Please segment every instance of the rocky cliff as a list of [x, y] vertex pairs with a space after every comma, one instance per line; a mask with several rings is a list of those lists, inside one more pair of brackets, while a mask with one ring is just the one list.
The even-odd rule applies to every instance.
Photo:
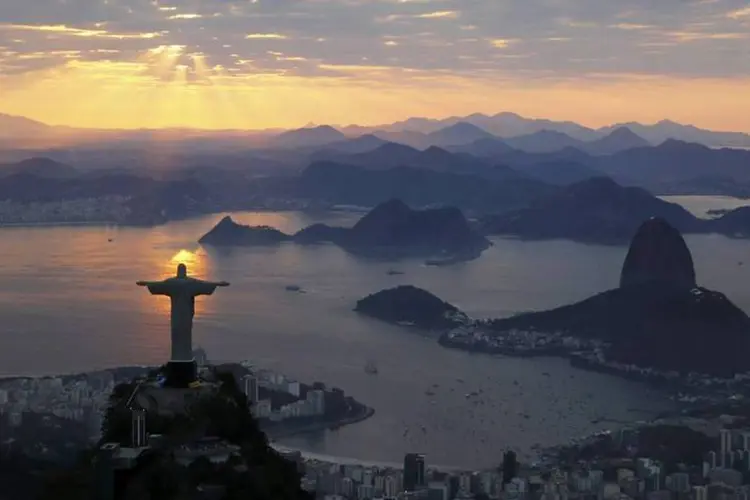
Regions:
[[651, 218], [641, 225], [632, 240], [621, 272], [620, 287], [625, 287], [644, 284], [651, 284], [667, 286], [683, 289], [691, 289], [696, 287], [696, 279], [692, 256], [680, 232], [661, 218]]
[[691, 254], [679, 232], [660, 218], [646, 221], [636, 233], [622, 269], [621, 286], [593, 296], [580, 302], [545, 311], [528, 313], [493, 321], [493, 329], [500, 334], [512, 330], [528, 330], [604, 340], [609, 344], [605, 354], [606, 360], [669, 371], [673, 370], [684, 373], [696, 372], [728, 377], [750, 370], [750, 359], [746, 354], [750, 349], [750, 318], [723, 294], [697, 286]]

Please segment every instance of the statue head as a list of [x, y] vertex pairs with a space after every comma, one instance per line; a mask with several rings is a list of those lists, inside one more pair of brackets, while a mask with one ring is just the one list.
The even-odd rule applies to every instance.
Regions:
[[180, 263], [177, 268], [177, 275], [175, 275], [179, 278], [186, 278], [187, 276], [187, 269], [185, 264], [184, 263]]

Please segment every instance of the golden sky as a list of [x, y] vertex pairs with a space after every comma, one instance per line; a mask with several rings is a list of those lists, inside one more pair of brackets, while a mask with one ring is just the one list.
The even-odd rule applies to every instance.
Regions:
[[0, 4], [0, 113], [21, 115], [48, 123], [83, 127], [142, 128], [185, 126], [211, 129], [294, 127], [309, 123], [380, 124], [415, 116], [439, 117], [484, 112], [514, 111], [525, 116], [573, 120], [592, 127], [627, 121], [654, 122], [665, 118], [713, 129], [750, 132], [750, 7], [745, 0], [412, 0], [67, 0], [36, 0]]

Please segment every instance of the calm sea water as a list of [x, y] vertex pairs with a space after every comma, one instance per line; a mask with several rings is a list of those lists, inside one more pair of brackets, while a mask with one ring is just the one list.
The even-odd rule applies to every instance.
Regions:
[[711, 218], [707, 211], [719, 209], [733, 209], [744, 206], [750, 205], [750, 200], [746, 199], [742, 199], [726, 196], [663, 196], [662, 199], [685, 206], [690, 211], [696, 216], [700, 218]]
[[[333, 432], [284, 440], [283, 444], [322, 454], [396, 463], [408, 451], [426, 452], [431, 463], [461, 466], [487, 466], [496, 463], [507, 446], [526, 454], [533, 444], [553, 445], [620, 421], [638, 420], [670, 407], [668, 399], [643, 385], [573, 369], [563, 360], [497, 358], [442, 349], [431, 339], [357, 315], [351, 310], [357, 298], [400, 283], [424, 287], [478, 317], [494, 317], [565, 304], [616, 285], [626, 248], [591, 246], [562, 241], [529, 243], [501, 239], [477, 261], [450, 267], [424, 267], [420, 261], [380, 262], [354, 258], [334, 246], [258, 248], [217, 251], [204, 250], [194, 242], [221, 218], [217, 215], [149, 229], [85, 227], [0, 228], [0, 375], [58, 373], [129, 364], [161, 363], [169, 357], [168, 299], [152, 297], [134, 281], [166, 277], [183, 261], [195, 276], [229, 280], [233, 285], [197, 302], [195, 340], [216, 360], [253, 359], [258, 366], [276, 370], [305, 381], [319, 380], [341, 389], [377, 409], [374, 418]], [[726, 292], [738, 305], [750, 311], [750, 267], [738, 264], [750, 255], [750, 241], [733, 241], [717, 236], [688, 237], [702, 285]], [[289, 232], [317, 221], [351, 224], [351, 214], [243, 213], [235, 216], [241, 223], [270, 224]], [[363, 368], [368, 359], [375, 359], [381, 372], [376, 377], [365, 374]], [[481, 405], [464, 396], [471, 391], [481, 391]], [[307, 293], [286, 292], [286, 285], [300, 285]], [[388, 276], [389, 269], [404, 271], [404, 275]]]

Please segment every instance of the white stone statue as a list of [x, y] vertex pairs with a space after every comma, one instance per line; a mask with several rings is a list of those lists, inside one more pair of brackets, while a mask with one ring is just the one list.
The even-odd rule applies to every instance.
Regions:
[[185, 264], [178, 264], [176, 276], [168, 278], [162, 281], [138, 281], [137, 286], [146, 286], [152, 295], [165, 295], [170, 297], [171, 301], [171, 362], [193, 362], [192, 335], [192, 327], [194, 312], [195, 297], [201, 295], [212, 295], [217, 287], [229, 286], [229, 282], [209, 282], [187, 276], [187, 269]]

